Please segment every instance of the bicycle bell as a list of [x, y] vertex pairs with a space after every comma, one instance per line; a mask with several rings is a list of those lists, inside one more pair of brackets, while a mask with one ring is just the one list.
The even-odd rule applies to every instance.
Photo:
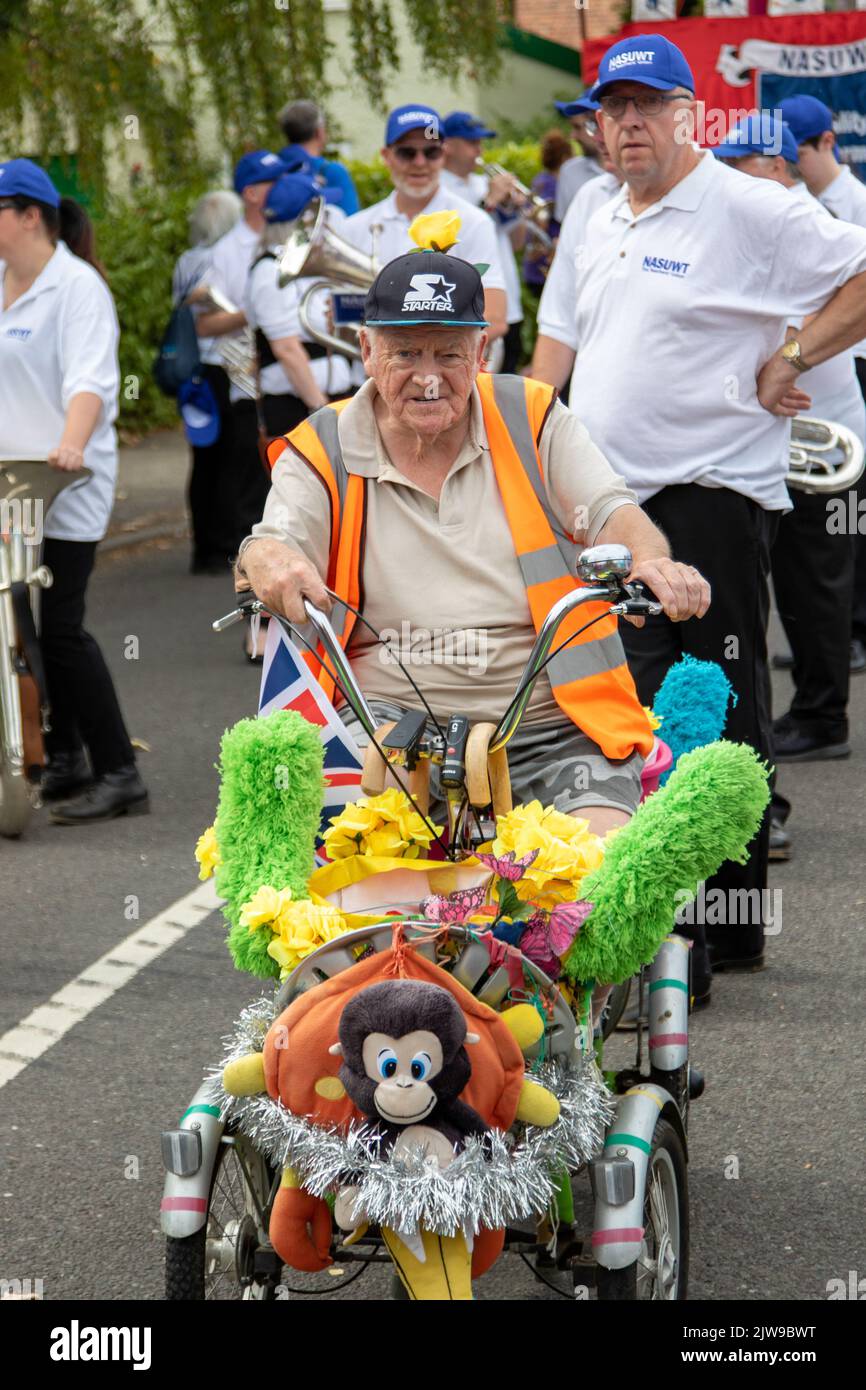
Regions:
[[630, 550], [625, 546], [617, 544], [604, 544], [586, 549], [579, 555], [577, 563], [577, 575], [586, 582], [593, 584], [611, 584], [618, 585], [625, 582], [631, 570], [633, 561]]

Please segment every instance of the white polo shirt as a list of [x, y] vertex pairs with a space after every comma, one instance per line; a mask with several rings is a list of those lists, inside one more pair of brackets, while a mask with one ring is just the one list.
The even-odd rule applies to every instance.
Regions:
[[561, 227], [556, 249], [540, 299], [538, 311], [538, 332], [566, 343], [576, 350], [577, 272], [580, 259], [585, 253], [587, 223], [593, 213], [619, 193], [621, 185], [615, 175], [604, 172], [582, 184], [570, 204]]
[[602, 175], [604, 171], [599, 161], [591, 156], [576, 156], [564, 162], [558, 173], [554, 213], [554, 219], [561, 224], [573, 200], [584, 185]]
[[[209, 270], [207, 282], [217, 289], [239, 308], [243, 306], [247, 278], [250, 266], [259, 250], [261, 233], [255, 230], [242, 218], [228, 233], [217, 241], [211, 249]], [[222, 337], [200, 340], [201, 361], [221, 366], [220, 344]], [[241, 336], [237, 333], [223, 336]]]
[[[850, 348], [801, 374], [797, 384], [811, 397], [811, 405], [805, 414], [847, 426], [866, 444], [866, 409], [856, 373], [853, 349]], [[824, 218], [832, 217], [820, 201], [809, 192], [804, 183], [798, 183], [787, 191], [789, 196]], [[793, 326], [798, 328], [803, 326], [799, 319]]]
[[[481, 278], [486, 289], [506, 289], [493, 220], [487, 214], [442, 184], [423, 209], [424, 215], [449, 209], [457, 210], [461, 218], [461, 227], [457, 244], [449, 252], [471, 263], [484, 263], [489, 267]], [[380, 266], [417, 248], [409, 235], [410, 218], [398, 210], [395, 190], [386, 199], [347, 218], [340, 228], [340, 234], [365, 253], [374, 255]]]
[[[293, 336], [304, 342], [311, 341], [302, 327], [299, 317], [299, 307], [305, 293], [318, 277], [306, 277], [290, 282], [283, 288], [278, 287], [275, 260], [269, 257], [255, 263], [249, 274], [243, 304], [248, 322], [253, 329], [260, 328], [270, 342]], [[328, 395], [344, 394], [350, 390], [352, 382], [350, 363], [346, 357], [335, 353], [330, 357], [313, 358], [309, 363], [312, 374], [321, 390]], [[267, 395], [296, 394], [281, 363], [277, 361], [263, 368], [260, 376], [262, 392]], [[327, 295], [323, 293], [313, 296], [310, 307], [310, 321], [322, 332], [327, 331]], [[233, 401], [243, 399], [242, 394], [232, 385], [230, 394]]]
[[[516, 218], [507, 224], [492, 217], [496, 233], [498, 249], [505, 283], [506, 299], [506, 318], [509, 325], [521, 322], [523, 318], [519, 272], [509, 229], [517, 225]], [[480, 173], [472, 173], [465, 179], [444, 168], [441, 175], [442, 186], [452, 190], [476, 207], [480, 207], [486, 199], [489, 187], [489, 177]]]
[[704, 153], [695, 168], [660, 201], [634, 217], [625, 189], [589, 218], [584, 261], [577, 269], [576, 357], [569, 402], [609, 460], [643, 501], [668, 485], [696, 483], [739, 491], [769, 510], [788, 510], [786, 483], [789, 419], [766, 412], [757, 400], [757, 372], [784, 342], [785, 328], [794, 315], [814, 314], [849, 279], [866, 269], [866, 231], [816, 214], [775, 183], [746, 176]]
[[55, 500], [45, 524], [46, 537], [77, 541], [98, 541], [105, 534], [112, 507], [117, 468], [117, 442], [113, 425], [117, 414], [119, 383], [118, 350], [119, 328], [112, 296], [101, 276], [60, 242], [50, 260], [27, 292], [5, 309], [3, 284], [6, 266], [0, 260], [0, 459], [42, 459], [62, 441], [66, 413], [73, 397], [85, 391], [97, 395], [104, 403], [95, 429], [84, 451], [84, 464], [94, 475], [71, 485]]
[[[840, 165], [838, 173], [831, 183], [818, 196], [818, 200], [831, 214], [841, 220], [866, 228], [866, 186], [854, 176], [847, 165]], [[866, 358], [866, 337], [854, 345], [852, 351], [856, 357]]]

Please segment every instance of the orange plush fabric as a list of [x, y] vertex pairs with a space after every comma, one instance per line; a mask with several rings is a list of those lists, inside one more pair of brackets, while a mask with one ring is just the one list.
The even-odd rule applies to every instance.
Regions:
[[496, 1012], [476, 999], [448, 973], [399, 941], [396, 948], [373, 955], [301, 995], [273, 1022], [264, 1044], [265, 1079], [268, 1093], [295, 1114], [310, 1117], [322, 1124], [348, 1125], [349, 1121], [364, 1119], [336, 1081], [342, 1058], [329, 1054], [328, 1048], [338, 1040], [338, 1026], [343, 1007], [356, 993], [372, 984], [397, 977], [428, 981], [452, 992], [464, 1013], [469, 1031], [480, 1034], [480, 1041], [466, 1048], [472, 1067], [472, 1077], [460, 1097], [492, 1127], [507, 1130], [515, 1120], [525, 1069], [524, 1059], [516, 1040]]
[[271, 1243], [285, 1264], [295, 1269], [310, 1272], [323, 1270], [333, 1263], [329, 1253], [332, 1230], [331, 1211], [324, 1201], [307, 1193], [303, 1189], [281, 1186], [277, 1193], [271, 1213], [268, 1230]]

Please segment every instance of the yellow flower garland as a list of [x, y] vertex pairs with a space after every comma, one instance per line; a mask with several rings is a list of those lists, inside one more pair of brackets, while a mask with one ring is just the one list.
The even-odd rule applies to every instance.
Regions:
[[512, 851], [519, 860], [536, 849], [539, 853], [522, 878], [513, 884], [517, 894], [523, 900], [550, 909], [559, 903], [573, 901], [580, 897], [580, 885], [584, 877], [600, 865], [604, 854], [604, 840], [589, 830], [589, 822], [557, 811], [553, 806], [543, 807], [539, 800], [526, 804], [497, 819], [497, 835], [490, 848], [497, 857]]
[[[331, 818], [329, 830], [325, 833], [324, 843], [328, 856], [333, 860], [360, 854], [380, 857], [414, 859], [426, 857], [434, 833], [416, 810], [404, 792], [396, 788], [390, 788], [377, 796], [360, 798], [357, 802], [348, 804], [340, 814]], [[437, 833], [441, 833], [442, 827], [436, 826]]]
[[214, 825], [204, 831], [197, 841], [195, 849], [195, 857], [200, 866], [199, 877], [201, 881], [207, 880], [221, 864], [221, 857], [218, 849]]

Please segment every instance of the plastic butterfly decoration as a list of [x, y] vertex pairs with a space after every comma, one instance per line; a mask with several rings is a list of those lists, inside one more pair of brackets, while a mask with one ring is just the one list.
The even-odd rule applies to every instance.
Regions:
[[486, 889], [483, 885], [466, 889], [458, 890], [448, 896], [432, 895], [424, 899], [421, 905], [426, 919], [443, 925], [450, 924], [462, 924], [483, 906], [486, 895]]
[[497, 876], [505, 879], [510, 882], [519, 881], [534, 862], [540, 851], [536, 848], [518, 860], [515, 851], [509, 851], [501, 856], [485, 853], [476, 852], [474, 857], [494, 872]]

